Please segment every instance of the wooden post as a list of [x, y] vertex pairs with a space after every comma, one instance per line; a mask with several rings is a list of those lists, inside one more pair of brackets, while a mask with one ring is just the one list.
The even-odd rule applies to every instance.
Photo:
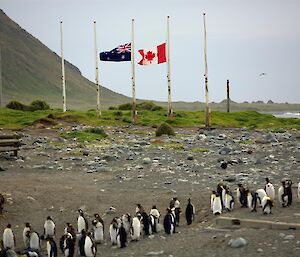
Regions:
[[136, 101], [136, 97], [135, 80], [135, 59], [134, 50], [135, 52], [134, 43], [134, 19], [132, 19], [132, 25], [131, 34], [132, 32], [131, 39], [131, 62], [132, 70], [131, 68], [132, 74], [132, 111], [132, 122], [135, 123], [137, 122], [137, 116]]
[[167, 16], [167, 72], [168, 90], [168, 119], [172, 119], [173, 117], [172, 101], [171, 98], [171, 83], [170, 66], [170, 39], [169, 22], [170, 16]]
[[62, 20], [60, 23], [61, 40], [61, 56], [62, 72], [62, 78], [61, 76], [62, 82], [63, 99], [63, 112], [66, 112], [67, 107], [66, 106], [66, 96], [65, 79], [65, 70], [64, 63], [63, 46], [63, 33]]
[[97, 98], [97, 117], [101, 116], [100, 99], [100, 93], [99, 76], [99, 69], [98, 58], [97, 43], [96, 26], [96, 21], [94, 21], [94, 38], [95, 56], [95, 80], [96, 84]]
[[204, 51], [205, 69], [205, 75], [204, 73], [205, 81], [205, 97], [206, 101], [205, 116], [205, 126], [206, 128], [210, 128], [211, 120], [211, 115], [209, 107], [209, 99], [208, 82], [208, 71], [207, 58], [207, 54], [206, 37], [206, 28], [205, 17], [205, 13], [203, 13], [204, 27]]
[[230, 91], [229, 84], [229, 80], [227, 80], [227, 113], [231, 112], [230, 111], [230, 92], [229, 89]]

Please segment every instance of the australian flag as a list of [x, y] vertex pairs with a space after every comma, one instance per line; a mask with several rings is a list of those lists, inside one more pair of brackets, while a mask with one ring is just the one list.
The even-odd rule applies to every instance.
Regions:
[[101, 52], [100, 55], [100, 60], [103, 61], [121, 62], [122, 61], [131, 61], [131, 43], [126, 43], [128, 44], [120, 45], [112, 50], [107, 52]]

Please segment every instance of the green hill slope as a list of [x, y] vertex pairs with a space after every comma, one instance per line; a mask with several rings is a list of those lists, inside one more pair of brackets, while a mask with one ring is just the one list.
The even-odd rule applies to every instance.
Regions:
[[[23, 29], [13, 21], [0, 9], [0, 42], [2, 57], [2, 71], [3, 99], [4, 105], [13, 99], [24, 103], [28, 103], [36, 99], [46, 100], [53, 107], [57, 107], [61, 108], [62, 104], [61, 67], [61, 60], [59, 56]], [[82, 76], [80, 70], [69, 62], [65, 61], [66, 83], [67, 105], [68, 109], [84, 109], [95, 108], [96, 102], [96, 91], [95, 84], [91, 82]], [[114, 92], [101, 86], [101, 103], [107, 108], [108, 106], [127, 102], [131, 101], [128, 97]]]

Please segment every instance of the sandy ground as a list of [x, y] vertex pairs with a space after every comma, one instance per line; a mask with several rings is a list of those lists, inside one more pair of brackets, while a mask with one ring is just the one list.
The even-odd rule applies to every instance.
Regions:
[[[73, 155], [69, 152], [33, 146], [30, 142], [36, 138], [47, 136], [50, 140], [57, 136], [58, 130], [40, 129], [32, 128], [23, 132], [31, 136], [26, 145], [19, 153], [23, 160], [8, 160], [1, 158], [0, 165], [8, 169], [0, 173], [0, 191], [8, 200], [0, 217], [0, 229], [4, 229], [7, 223], [11, 223], [17, 240], [17, 250], [21, 251], [23, 247], [22, 234], [25, 222], [30, 222], [35, 230], [42, 235], [44, 220], [49, 214], [57, 225], [56, 238], [57, 243], [63, 231], [66, 222], [71, 222], [76, 226], [78, 208], [84, 208], [90, 224], [94, 213], [100, 213], [103, 217], [105, 224], [105, 243], [98, 246], [97, 256], [145, 256], [151, 252], [155, 252], [161, 256], [196, 256], [246, 256], [300, 256], [300, 231], [286, 231], [259, 229], [222, 229], [215, 227], [214, 222], [215, 216], [211, 215], [209, 203], [211, 185], [219, 181], [201, 182], [207, 175], [198, 172], [195, 176], [161, 172], [162, 167], [168, 167], [168, 159], [160, 166], [147, 165], [142, 169], [136, 166], [135, 160], [129, 161], [121, 158], [107, 164], [112, 169], [107, 172], [100, 172], [88, 173], [83, 169], [85, 160], [73, 161], [63, 158]], [[134, 213], [136, 203], [141, 203], [146, 211], [150, 211], [152, 205], [156, 204], [162, 215], [162, 220], [171, 198], [175, 196], [179, 197], [183, 213], [189, 196], [196, 208], [196, 221], [191, 226], [187, 226], [182, 213], [178, 233], [168, 237], [163, 231], [151, 238], [144, 237], [138, 242], [130, 242], [125, 249], [116, 248], [111, 246], [108, 234], [108, 227], [113, 217], [129, 212]], [[300, 204], [295, 197], [292, 207], [286, 208], [279, 207], [277, 203], [273, 211], [273, 215], [263, 216], [260, 210], [256, 213], [252, 213], [247, 209], [242, 209], [237, 206], [233, 212], [221, 214], [224, 216], [300, 223]], [[228, 246], [229, 239], [243, 236], [249, 244], [241, 248], [235, 249]], [[32, 168], [34, 164], [46, 164], [50, 160], [64, 164], [62, 169], [40, 169]], [[201, 183], [177, 183], [167, 184], [162, 182], [171, 180], [176, 176], [182, 179], [197, 179]], [[300, 181], [299, 165], [290, 171], [284, 171], [284, 175], [289, 174], [294, 181]], [[181, 153], [162, 149], [163, 155], [184, 160]], [[183, 129], [180, 133], [193, 134], [197, 133], [196, 129]], [[115, 214], [104, 213], [110, 206], [114, 206], [117, 210]], [[287, 153], [284, 158], [288, 159], [291, 154], [299, 158], [299, 152]], [[128, 131], [122, 127], [122, 132], [118, 133], [118, 138], [124, 136]], [[102, 154], [100, 148], [98, 153], [93, 152], [89, 154], [89, 158]], [[291, 240], [285, 240], [283, 234], [296, 236]], [[272, 149], [272, 145], [265, 145], [263, 151], [268, 151], [268, 148]], [[273, 173], [274, 177], [283, 177], [283, 174]], [[208, 157], [202, 157], [204, 162], [209, 161]], [[41, 242], [45, 254], [45, 242]], [[234, 168], [235, 173], [240, 172], [239, 168]], [[131, 179], [120, 179], [125, 176]], [[224, 172], [217, 170], [213, 173]], [[235, 189], [235, 182], [231, 186]], [[143, 154], [148, 154], [146, 149]]]

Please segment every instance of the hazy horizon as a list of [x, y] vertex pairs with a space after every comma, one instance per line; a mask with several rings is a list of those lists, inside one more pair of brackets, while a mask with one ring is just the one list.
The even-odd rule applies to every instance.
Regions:
[[[136, 97], [142, 99], [167, 102], [166, 64], [144, 67], [137, 64], [140, 59], [137, 49], [150, 48], [166, 41], [166, 16], [170, 14], [172, 101], [198, 102], [204, 102], [204, 76], [203, 29], [203, 12], [206, 12], [209, 91], [209, 102], [219, 102], [226, 98], [226, 80], [230, 79], [232, 100], [238, 102], [268, 101], [279, 102], [300, 103], [300, 48], [300, 1], [295, 0], [279, 1], [281, 0], [250, 1], [226, 0], [206, 1], [186, 0], [188, 1], [170, 0], [162, 1], [154, 0], [148, 5], [136, 0], [126, 3], [120, 0], [107, 1], [101, 0], [53, 1], [23, 0], [0, 0], [0, 8], [13, 20], [60, 56], [60, 32], [59, 21], [63, 20], [64, 32], [64, 53], [65, 59], [77, 66], [88, 80], [94, 81], [95, 73], [93, 21], [97, 21], [97, 30], [98, 52], [110, 50], [131, 40], [131, 18], [135, 19]], [[107, 88], [131, 97], [131, 62], [117, 63], [100, 62], [100, 83]]]

